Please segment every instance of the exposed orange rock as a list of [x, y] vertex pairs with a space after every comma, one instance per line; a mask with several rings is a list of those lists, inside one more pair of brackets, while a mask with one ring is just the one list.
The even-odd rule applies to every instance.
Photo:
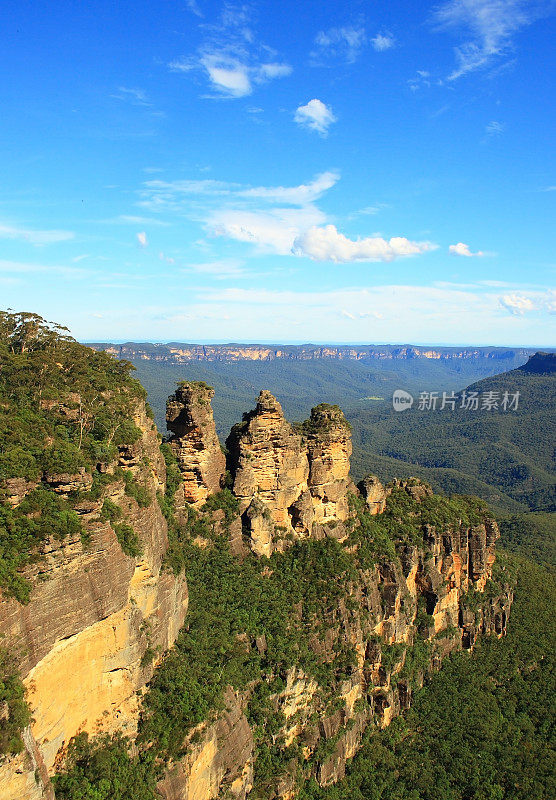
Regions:
[[358, 488], [366, 503], [370, 513], [374, 515], [383, 513], [386, 506], [386, 500], [388, 493], [383, 485], [376, 476], [369, 475], [358, 484]]
[[[91, 539], [85, 547], [79, 536], [48, 540], [42, 545], [43, 559], [26, 571], [34, 586], [29, 603], [23, 606], [11, 597], [0, 601], [0, 634], [9, 642], [23, 676], [33, 720], [24, 737], [27, 752], [17, 758], [17, 772], [11, 760], [0, 766], [0, 800], [31, 800], [52, 797], [47, 775], [52, 774], [57, 754], [78, 732], [121, 731], [133, 733], [137, 725], [139, 706], [137, 693], [151, 677], [155, 664], [142, 662], [147, 647], [161, 653], [173, 643], [185, 619], [187, 607], [187, 588], [184, 577], [160, 570], [168, 544], [166, 523], [154, 498], [164, 488], [165, 468], [158, 446], [156, 429], [140, 403], [133, 421], [142, 431], [136, 459], [130, 462], [125, 451], [119, 456], [154, 499], [148, 508], [140, 508], [125, 492], [122, 480], [110, 484], [110, 498], [122, 508], [124, 521], [133, 526], [143, 549], [140, 559], [124, 555], [110, 522], [98, 519], [102, 501], [84, 500], [76, 508]], [[52, 488], [61, 493], [74, 485], [64, 477]]]
[[282, 547], [284, 538], [288, 535], [298, 538], [324, 535], [333, 531], [340, 539], [344, 533], [341, 525], [348, 517], [348, 490], [352, 485], [349, 478], [350, 457], [352, 449], [350, 429], [341, 410], [336, 406], [321, 405], [312, 410], [310, 418], [298, 432], [286, 421], [280, 404], [270, 392], [262, 390], [255, 409], [244, 417], [244, 421], [234, 427], [227, 442], [233, 479], [233, 491], [240, 501], [240, 509], [252, 548], [257, 554], [268, 555], [275, 549]]

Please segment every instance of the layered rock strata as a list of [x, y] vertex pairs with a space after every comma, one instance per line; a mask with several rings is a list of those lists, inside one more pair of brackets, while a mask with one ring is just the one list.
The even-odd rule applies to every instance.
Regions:
[[[243, 559], [246, 543], [257, 556], [270, 556], [296, 540], [334, 538], [351, 557], [367, 544], [357, 533], [359, 525], [372, 544], [370, 561], [362, 561], [346, 583], [340, 600], [327, 606], [326, 618], [310, 635], [310, 648], [319, 662], [331, 665], [342, 651], [351, 655], [350, 667], [339, 670], [326, 690], [298, 665], [285, 669], [268, 700], [281, 727], [272, 731], [272, 743], [292, 754], [264, 797], [295, 800], [300, 779], [315, 778], [322, 787], [340, 780], [368, 725], [387, 726], [393, 718], [411, 705], [413, 692], [452, 649], [472, 647], [480, 633], [505, 633], [512, 596], [510, 590], [488, 591], [499, 528], [487, 518], [477, 523], [421, 524], [411, 536], [403, 537], [404, 519], [393, 519], [388, 551], [380, 550], [374, 525], [396, 502], [410, 520], [434, 500], [430, 487], [413, 478], [384, 486], [372, 475], [355, 488], [349, 479], [350, 431], [340, 408], [323, 404], [313, 409], [310, 420], [296, 427], [286, 421], [279, 402], [269, 392], [261, 391], [255, 408], [232, 431], [227, 443], [233, 492], [240, 506], [233, 520], [220, 507], [202, 508], [207, 498], [222, 488], [225, 466], [211, 411], [212, 389], [203, 384], [182, 384], [168, 402], [170, 442], [185, 483], [174, 500], [187, 517], [188, 503], [213, 533], [228, 534], [231, 552]], [[85, 474], [44, 476], [53, 492], [85, 492], [76, 509], [90, 538], [86, 545], [79, 536], [45, 542], [41, 561], [26, 570], [34, 586], [28, 606], [6, 598], [0, 603], [0, 631], [16, 652], [34, 720], [24, 734], [25, 752], [0, 765], [0, 800], [54, 800], [49, 779], [74, 734], [122, 731], [133, 738], [137, 725], [141, 694], [156, 665], [186, 619], [187, 593], [186, 580], [160, 569], [168, 543], [166, 522], [154, 498], [165, 487], [165, 468], [153, 425], [139, 405], [134, 421], [143, 434], [137, 443], [120, 447], [118, 462], [101, 467], [114, 477], [98, 500], [86, 492], [90, 481]], [[186, 755], [167, 765], [156, 789], [162, 800], [212, 800], [224, 796], [239, 800], [255, 795], [257, 737], [249, 722], [249, 704], [256, 687], [251, 684], [241, 692], [226, 689], [220, 711], [190, 731], [183, 744]], [[118, 506], [139, 537], [143, 555], [133, 559], [122, 551], [113, 524], [100, 513], [105, 499]], [[128, 470], [152, 499], [140, 508], [117, 469]], [[240, 634], [242, 646], [265, 658], [269, 647], [265, 635]], [[14, 480], [5, 491], [11, 505], [17, 506], [35, 484]], [[215, 545], [208, 537], [191, 544], [204, 548]]]
[[[121, 446], [118, 462], [107, 466], [108, 474], [118, 467], [127, 469], [152, 499], [147, 507], [141, 507], [126, 492], [125, 482], [119, 478], [110, 482], [102, 499], [83, 499], [75, 507], [86, 532], [86, 539], [78, 535], [44, 541], [41, 550], [42, 559], [25, 571], [34, 586], [27, 606], [10, 597], [0, 601], [0, 634], [16, 658], [26, 687], [33, 722], [24, 735], [26, 752], [0, 765], [0, 799], [7, 800], [52, 796], [49, 777], [69, 740], [81, 731], [93, 733], [120, 731], [133, 735], [137, 725], [140, 701], [138, 693], [145, 686], [163, 652], [172, 645], [184, 621], [187, 608], [187, 588], [184, 576], [177, 577], [160, 569], [168, 543], [166, 522], [155, 499], [157, 492], [164, 492], [165, 465], [159, 449], [156, 429], [140, 402], [133, 421], [141, 431], [141, 439], [132, 446]], [[101, 519], [102, 506], [106, 497], [121, 509], [123, 522], [132, 526], [141, 544], [142, 555], [136, 558], [124, 554], [111, 521]], [[75, 483], [62, 476], [46, 476], [58, 492]]]
[[[272, 695], [272, 706], [282, 719], [282, 727], [272, 737], [286, 749], [296, 745], [300, 754], [286, 762], [286, 770], [258, 796], [294, 800], [299, 794], [299, 781], [313, 777], [324, 787], [344, 778], [347, 761], [356, 754], [367, 726], [387, 727], [392, 719], [411, 706], [414, 691], [421, 686], [428, 671], [439, 668], [445, 656], [462, 647], [471, 648], [480, 634], [504, 635], [512, 599], [511, 590], [506, 589], [494, 597], [483, 593], [491, 573], [499, 531], [495, 522], [489, 521], [480, 524], [449, 527], [426, 525], [421, 543], [401, 545], [395, 557], [382, 558], [371, 568], [361, 570], [350, 584], [344, 600], [329, 609], [324, 632], [312, 640], [312, 647], [320, 662], [329, 663], [340, 648], [349, 648], [355, 656], [349, 675], [339, 678], [330, 691], [331, 701], [313, 677], [293, 666], [283, 678], [283, 688]], [[201, 737], [181, 763], [174, 766], [158, 787], [165, 800], [212, 800], [223, 795], [242, 800], [249, 795], [255, 752], [249, 743], [237, 696], [227, 695], [225, 714], [219, 718], [228, 733], [223, 737], [214, 724], [201, 731]], [[409, 514], [417, 513], [419, 505], [432, 495], [429, 487], [414, 479], [380, 488], [376, 479], [370, 481], [374, 494], [405, 493], [410, 499]], [[264, 636], [249, 643], [255, 651], [266, 652]], [[228, 757], [232, 750], [235, 754], [231, 765]], [[469, 592], [476, 598], [470, 605]]]

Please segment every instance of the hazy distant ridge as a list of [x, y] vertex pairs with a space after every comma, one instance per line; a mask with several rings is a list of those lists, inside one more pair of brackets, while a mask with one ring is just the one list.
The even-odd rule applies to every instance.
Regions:
[[516, 361], [524, 361], [535, 352], [534, 348], [473, 347], [462, 348], [450, 347], [423, 347], [408, 345], [292, 345], [224, 344], [208, 345], [173, 342], [165, 344], [127, 342], [123, 344], [105, 343], [88, 343], [93, 349], [107, 351], [123, 359], [159, 361], [179, 364], [198, 361], [270, 361], [277, 360], [310, 361], [327, 359], [360, 361], [429, 359], [434, 360], [473, 359], [494, 359], [502, 361], [501, 372], [505, 363], [514, 367]]

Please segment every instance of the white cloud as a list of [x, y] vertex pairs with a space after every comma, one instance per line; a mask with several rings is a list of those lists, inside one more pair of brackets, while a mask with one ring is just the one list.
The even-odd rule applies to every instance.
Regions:
[[223, 209], [215, 212], [208, 221], [208, 227], [216, 235], [255, 245], [260, 249], [274, 252], [284, 255], [290, 255], [296, 239], [302, 232], [312, 225], [321, 224], [327, 220], [324, 214], [312, 204], [299, 208], [273, 208], [266, 210], [253, 210]]
[[485, 129], [485, 133], [490, 137], [496, 136], [500, 136], [504, 131], [505, 126], [501, 123], [497, 121], [491, 121], [486, 125]]
[[112, 218], [100, 220], [101, 224], [118, 225], [150, 225], [166, 227], [170, 224], [155, 217], [147, 217], [136, 215], [122, 215]]
[[[262, 79], [270, 79], [282, 77], [286, 77], [292, 73], [292, 68], [290, 65], [283, 63], [262, 63], [255, 72], [256, 79], [262, 82]], [[258, 78], [256, 77], [258, 72]]]
[[471, 251], [468, 245], [461, 242], [457, 243], [457, 244], [449, 246], [449, 252], [453, 255], [461, 256], [466, 257], [481, 257], [485, 255], [482, 251], [472, 252]]
[[119, 86], [117, 92], [119, 93], [110, 95], [112, 98], [130, 102], [134, 105], [147, 106], [151, 106], [146, 94], [142, 89], [134, 88], [130, 88]]
[[198, 59], [184, 59], [171, 62], [170, 67], [173, 71], [184, 72], [202, 68], [214, 89], [223, 97], [235, 98], [244, 97], [252, 94], [255, 84], [262, 84], [273, 79], [288, 76], [292, 71], [291, 66], [285, 63], [249, 63], [249, 59], [243, 60], [226, 50], [218, 50], [203, 53]]
[[136, 235], [137, 240], [140, 247], [144, 248], [148, 246], [148, 242], [146, 232], [142, 231], [143, 232], [138, 232]]
[[470, 37], [455, 49], [457, 68], [448, 76], [448, 80], [455, 80], [473, 71], [488, 65], [495, 57], [504, 55], [511, 48], [513, 35], [522, 28], [550, 11], [552, 3], [545, 0], [533, 3], [528, 0], [449, 0], [434, 11], [433, 18], [439, 28], [458, 31], [464, 29]]
[[[185, 341], [190, 337], [193, 322], [196, 340], [245, 341], [279, 341], [355, 342], [392, 342], [422, 344], [441, 343], [445, 345], [507, 345], [509, 339], [524, 345], [549, 345], [556, 335], [556, 316], [545, 312], [539, 340], [539, 314], [510, 315], [500, 304], [500, 292], [481, 288], [467, 289], [409, 284], [381, 284], [372, 280], [334, 290], [295, 291], [290, 281], [280, 290], [257, 288], [246, 281], [243, 287], [210, 284], [182, 294], [175, 304], [146, 305], [104, 310], [102, 326], [87, 326], [87, 320], [80, 309], [70, 309], [67, 321], [75, 335], [82, 340], [116, 339], [141, 340], [152, 337], [158, 340]], [[539, 312], [547, 311], [539, 305], [548, 293], [530, 291], [515, 283], [508, 292], [531, 297], [539, 306]]]
[[425, 88], [430, 88], [431, 84], [431, 75], [428, 71], [424, 70], [417, 70], [416, 76], [412, 78], [407, 81], [409, 87], [414, 93], [420, 89]]
[[402, 237], [393, 237], [388, 241], [380, 237], [369, 237], [353, 241], [337, 231], [334, 225], [329, 224], [323, 227], [312, 226], [294, 241], [293, 249], [294, 255], [305, 256], [317, 261], [330, 261], [341, 263], [360, 261], [382, 261], [389, 262], [399, 257], [419, 254], [432, 250], [435, 246], [429, 242], [414, 242]]
[[204, 16], [197, 3], [196, 0], [186, 0], [186, 4], [191, 12], [196, 16], [201, 18]]
[[70, 240], [74, 238], [74, 233], [69, 231], [61, 230], [39, 230], [23, 229], [16, 226], [0, 224], [0, 238], [26, 241], [35, 246], [42, 246]]
[[326, 31], [320, 31], [315, 38], [315, 43], [318, 49], [310, 54], [313, 62], [317, 62], [324, 57], [333, 57], [345, 59], [349, 63], [353, 63], [359, 55], [367, 40], [365, 29], [362, 27], [345, 26], [332, 28]]
[[308, 184], [303, 184], [293, 187], [256, 187], [252, 189], [243, 190], [238, 192], [238, 196], [243, 197], [249, 197], [265, 199], [271, 202], [278, 202], [287, 203], [295, 205], [301, 205], [314, 202], [337, 183], [340, 177], [337, 172], [327, 171], [316, 176], [315, 179]]
[[380, 52], [387, 50], [391, 48], [395, 45], [395, 38], [391, 34], [386, 33], [382, 34], [378, 34], [373, 38], [371, 40], [373, 48], [377, 51]]
[[[340, 177], [337, 172], [329, 170], [317, 176], [311, 181], [293, 186], [264, 186], [252, 187], [212, 180], [200, 181], [179, 180], [173, 182], [157, 180], [145, 181], [139, 204], [152, 212], [172, 213], [201, 223], [209, 234], [251, 244], [260, 251], [278, 253], [284, 255], [305, 255], [316, 260], [342, 261], [389, 260], [401, 256], [421, 253], [436, 247], [428, 242], [414, 242], [402, 237], [395, 237], [387, 241], [379, 237], [371, 237], [353, 241], [339, 233], [326, 215], [315, 203], [337, 183]], [[370, 206], [364, 213], [372, 213]]]
[[235, 97], [240, 97], [251, 94], [252, 90], [248, 67], [238, 61], [219, 54], [209, 54], [201, 59], [201, 64], [205, 69], [210, 80], [215, 88], [223, 93]]
[[82, 278], [91, 276], [92, 272], [81, 268], [62, 265], [50, 265], [13, 261], [0, 259], [0, 272], [17, 274], [38, 273], [47, 273], [62, 275], [65, 277]]
[[243, 262], [235, 259], [224, 259], [201, 263], [193, 263], [186, 266], [185, 271], [191, 271], [200, 274], [209, 275], [221, 280], [233, 278], [235, 279], [242, 278], [247, 278], [251, 274], [246, 271]]
[[556, 290], [552, 290], [548, 292], [548, 296], [545, 300], [544, 307], [548, 313], [552, 315], [556, 314]]
[[320, 100], [315, 98], [309, 101], [306, 105], [297, 107], [293, 120], [302, 126], [316, 131], [326, 137], [330, 125], [336, 121], [336, 117], [328, 106]]
[[250, 27], [250, 12], [248, 6], [237, 6], [225, 5], [219, 20], [215, 25], [204, 26], [204, 30], [208, 32], [208, 36], [195, 55], [176, 59], [169, 63], [169, 68], [173, 71], [186, 73], [201, 70], [218, 98], [238, 98], [250, 95], [256, 85], [291, 74], [292, 70], [291, 65], [275, 60], [276, 53], [270, 48], [255, 42], [254, 34]]
[[533, 311], [535, 308], [535, 304], [531, 298], [522, 295], [514, 294], [502, 296], [499, 300], [501, 305], [513, 315], [522, 315], [527, 312]]
[[182, 208], [183, 198], [188, 197], [187, 206], [191, 207], [191, 198], [196, 198], [201, 201], [211, 198], [244, 204], [257, 200], [273, 203], [283, 203], [291, 205], [301, 205], [314, 202], [337, 183], [340, 177], [338, 173], [333, 171], [327, 171], [318, 175], [310, 183], [289, 187], [278, 186], [268, 187], [245, 187], [240, 184], [213, 180], [188, 180], [170, 181], [152, 180], [145, 182], [141, 195], [140, 205], [156, 210], [178, 210]]

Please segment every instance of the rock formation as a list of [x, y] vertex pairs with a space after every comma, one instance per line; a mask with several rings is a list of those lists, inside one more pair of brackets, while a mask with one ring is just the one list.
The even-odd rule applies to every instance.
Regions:
[[283, 540], [289, 535], [297, 538], [318, 537], [334, 531], [337, 538], [343, 538], [342, 524], [348, 517], [349, 460], [352, 452], [350, 428], [338, 406], [323, 404], [313, 409], [309, 419], [297, 431], [286, 421], [280, 404], [269, 391], [261, 391], [255, 409], [244, 417], [244, 421], [234, 427], [227, 441], [234, 493], [239, 500], [245, 529], [253, 551], [260, 555], [270, 555], [272, 551], [283, 546]]
[[358, 484], [358, 488], [365, 501], [370, 513], [373, 515], [380, 514], [385, 510], [386, 500], [388, 494], [383, 485], [376, 476], [367, 476]]
[[314, 512], [314, 525], [324, 526], [328, 523], [343, 523], [347, 518], [349, 512], [347, 494], [350, 483], [349, 475], [352, 450], [350, 427], [338, 406], [322, 404], [312, 409], [310, 418], [304, 426], [307, 438], [307, 451], [310, 468], [308, 481]]
[[293, 532], [288, 510], [307, 489], [309, 469], [307, 454], [302, 445], [302, 439], [285, 419], [279, 402], [267, 391], [261, 391], [255, 410], [246, 415], [243, 422], [233, 428], [227, 443], [233, 480], [233, 491], [240, 502], [240, 511], [249, 534], [252, 549], [259, 555], [270, 555], [275, 545], [278, 528], [284, 533]]
[[184, 501], [190, 504], [198, 505], [203, 503], [207, 497], [222, 488], [225, 469], [225, 457], [221, 449], [215, 426], [211, 404], [214, 390], [202, 382], [183, 382], [169, 399], [167, 405], [167, 427], [174, 434], [169, 443], [176, 457], [182, 474]]
[[298, 361], [333, 360], [354, 361], [431, 360], [439, 361], [458, 360], [495, 360], [501, 362], [500, 371], [517, 366], [525, 362], [534, 351], [529, 348], [478, 347], [465, 349], [448, 347], [429, 348], [425, 347], [389, 345], [338, 346], [334, 345], [287, 345], [269, 346], [265, 345], [201, 344], [175, 343], [168, 344], [154, 343], [140, 344], [134, 342], [122, 344], [100, 343], [89, 344], [93, 349], [103, 350], [123, 359], [164, 362], [182, 364], [193, 362], [235, 362], [244, 360], [265, 362], [277, 360]]

